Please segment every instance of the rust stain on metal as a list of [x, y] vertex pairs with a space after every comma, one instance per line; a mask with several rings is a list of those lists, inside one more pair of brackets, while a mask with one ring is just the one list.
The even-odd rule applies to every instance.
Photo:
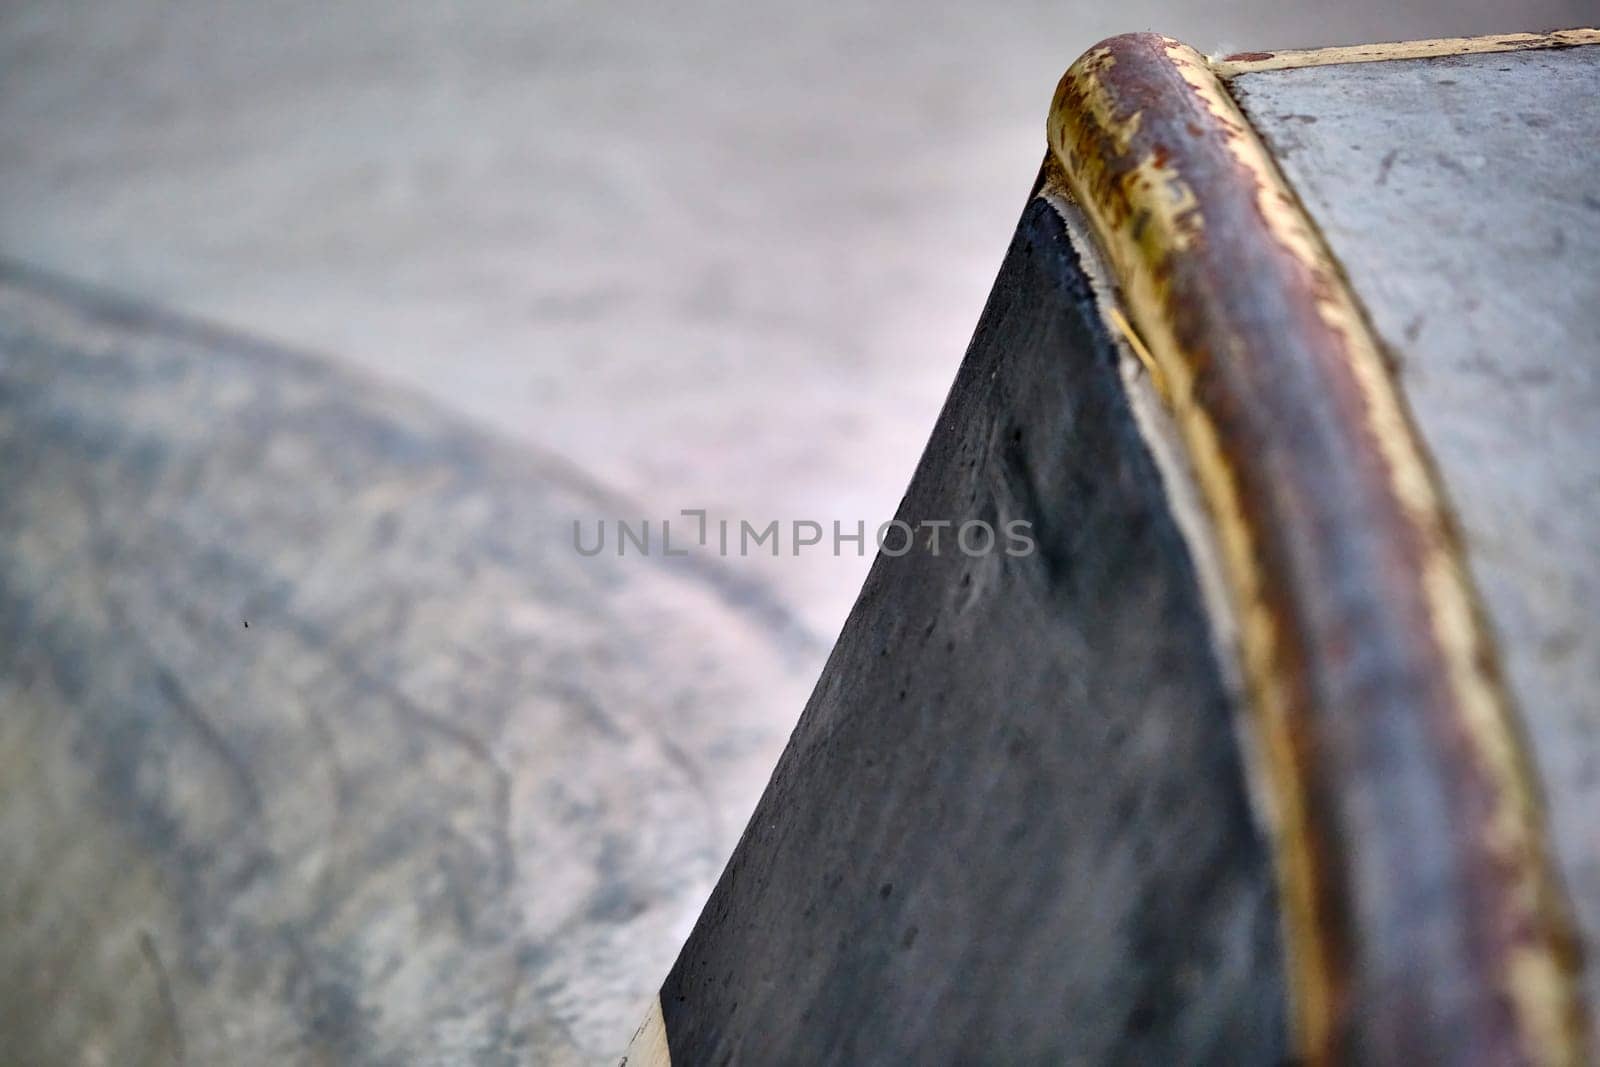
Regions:
[[1224, 555], [1274, 835], [1299, 1052], [1314, 1064], [1469, 1048], [1489, 1062], [1581, 1063], [1586, 1041], [1575, 937], [1547, 854], [1543, 813], [1446, 506], [1384, 358], [1336, 263], [1205, 58], [1170, 38], [1136, 34], [1110, 39], [1079, 58], [1060, 82], [1049, 121], [1050, 147], [1073, 194], [1093, 224], [1190, 453]]
[[1542, 33], [1526, 33], [1467, 38], [1449, 38], [1300, 50], [1237, 53], [1213, 60], [1211, 66], [1217, 76], [1225, 80], [1248, 73], [1313, 66], [1430, 58], [1446, 56], [1600, 44], [1600, 29], [1576, 28]]

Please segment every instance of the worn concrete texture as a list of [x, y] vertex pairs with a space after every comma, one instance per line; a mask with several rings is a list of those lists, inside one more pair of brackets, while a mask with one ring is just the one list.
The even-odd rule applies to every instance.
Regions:
[[[853, 4], [847, 11], [764, 4], [12, 3], [0, 7], [0, 252], [11, 258], [323, 354], [407, 387], [528, 449], [527, 456], [560, 457], [608, 494], [594, 499], [595, 517], [674, 515], [680, 507], [757, 521], [874, 521], [892, 516], [992, 282], [1044, 147], [1043, 123], [1051, 92], [1064, 66], [1101, 36], [1133, 29], [1160, 28], [1207, 50], [1316, 44], [1541, 28], [1597, 21], [1593, 2]], [[822, 553], [729, 561], [729, 571], [771, 590], [810, 635], [795, 669], [811, 677], [866, 574], [868, 558]], [[621, 1021], [641, 1011], [677, 950], [693, 907], [628, 926], [633, 986], [608, 979], [587, 1001], [579, 990], [554, 1010], [587, 1057], [622, 1044]], [[706, 713], [746, 722], [775, 753], [801, 709], [787, 678], [768, 692], [713, 704]], [[661, 659], [661, 694], [724, 653]], [[737, 775], [719, 802], [734, 814], [754, 806], [762, 774]], [[683, 871], [683, 898], [704, 897], [719, 859]], [[687, 752], [714, 779], [723, 771], [715, 749]], [[616, 944], [602, 914], [576, 935]], [[629, 819], [674, 817], [645, 807]]]
[[721, 868], [784, 738], [780, 722], [746, 709], [805, 702], [814, 650], [781, 609], [718, 560], [550, 552], [573, 514], [606, 503], [606, 493], [554, 457], [494, 441], [413, 396], [354, 380], [341, 368], [0, 269], [0, 449], [7, 471], [0, 516], [0, 1061], [8, 1064], [567, 1064], [603, 1059], [622, 1042]]

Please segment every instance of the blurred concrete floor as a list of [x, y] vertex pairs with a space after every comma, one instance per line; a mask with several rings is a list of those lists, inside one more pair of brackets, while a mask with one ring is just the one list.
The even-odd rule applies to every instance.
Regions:
[[[1205, 49], [1302, 45], [1552, 27], [1595, 19], [1595, 2], [1171, 3], [858, 4], [836, 12], [768, 4], [280, 3], [70, 0], [5, 6], [0, 18], [0, 253], [352, 362], [408, 384], [501, 432], [564, 455], [656, 516], [700, 506], [732, 518], [877, 522], [890, 518], [967, 341], [1044, 146], [1043, 119], [1058, 74], [1086, 46], [1111, 33], [1155, 27]], [[818, 554], [753, 561], [827, 643], [842, 622], [869, 561]]]
[[[1211, 51], [1551, 28], [1597, 21], [1593, 0], [1178, 4], [1169, 0], [963, 4], [864, 3], [833, 11], [763, 3], [325, 4], [228, 0], [64, 0], [0, 8], [0, 254], [342, 360], [408, 385], [496, 432], [568, 459], [657, 519], [697, 506], [737, 520], [879, 521], [891, 517], [977, 318], [1044, 148], [1044, 116], [1059, 73], [1081, 50], [1108, 34], [1153, 27]], [[771, 585], [827, 646], [843, 620], [870, 560], [817, 553], [733, 562]], [[787, 699], [726, 714], [766, 717], [785, 732], [800, 709]], [[651, 968], [670, 960], [672, 931], [640, 957]]]

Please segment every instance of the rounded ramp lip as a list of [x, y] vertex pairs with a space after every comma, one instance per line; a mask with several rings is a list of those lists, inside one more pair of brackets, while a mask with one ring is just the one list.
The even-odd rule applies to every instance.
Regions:
[[1384, 354], [1338, 264], [1221, 81], [1224, 75], [1299, 65], [1591, 43], [1595, 30], [1549, 34], [1237, 56], [1213, 64], [1184, 44], [1149, 32], [1115, 36], [1087, 51], [1061, 78], [1048, 121], [1050, 151], [1111, 265], [1128, 313], [1159, 369], [1224, 554], [1249, 699], [1248, 724], [1259, 751], [1278, 870], [1298, 1049], [1309, 1062], [1338, 1062], [1386, 1051], [1472, 1047], [1496, 1059], [1581, 1063], [1587, 1041], [1575, 931], [1549, 855], [1540, 796], [1446, 503]]

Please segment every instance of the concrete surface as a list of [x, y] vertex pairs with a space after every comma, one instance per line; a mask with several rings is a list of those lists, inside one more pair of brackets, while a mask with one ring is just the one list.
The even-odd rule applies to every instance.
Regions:
[[405, 392], [352, 381], [348, 369], [118, 305], [0, 267], [0, 453], [7, 457], [0, 532], [0, 1063], [111, 1067], [573, 1063], [603, 1060], [625, 1040], [739, 834], [788, 730], [778, 717], [743, 711], [805, 702], [814, 651], [720, 561], [549, 552], [574, 513], [605, 503], [605, 493], [550, 457], [492, 439]]
[[[0, 246], [9, 256], [349, 360], [419, 388], [497, 429], [557, 451], [657, 513], [702, 506], [748, 519], [889, 519], [964, 349], [1044, 148], [1043, 119], [1058, 75], [1090, 43], [1112, 33], [1155, 27], [1204, 48], [1307, 45], [1569, 25], [1595, 18], [1593, 3], [1218, 3], [859, 4], [836, 12], [765, 4], [309, 4], [129, 2], [8, 5], [0, 21]], [[838, 631], [868, 560], [816, 555], [764, 565], [825, 638]]]
[[912, 529], [930, 521], [1029, 523], [1036, 550], [969, 555], [953, 550], [880, 556], [741, 842], [660, 992], [661, 1018], [673, 1064], [852, 1065], [959, 1064], [1052, 1065], [1277, 1065], [1289, 1060], [1284, 972], [1270, 850], [1249, 805], [1233, 702], [1190, 553], [1167, 487], [1134, 412], [1137, 380], [1111, 337], [1063, 216], [1041, 197], [1025, 212], [984, 313], [981, 333], [959, 374], [897, 517]]

